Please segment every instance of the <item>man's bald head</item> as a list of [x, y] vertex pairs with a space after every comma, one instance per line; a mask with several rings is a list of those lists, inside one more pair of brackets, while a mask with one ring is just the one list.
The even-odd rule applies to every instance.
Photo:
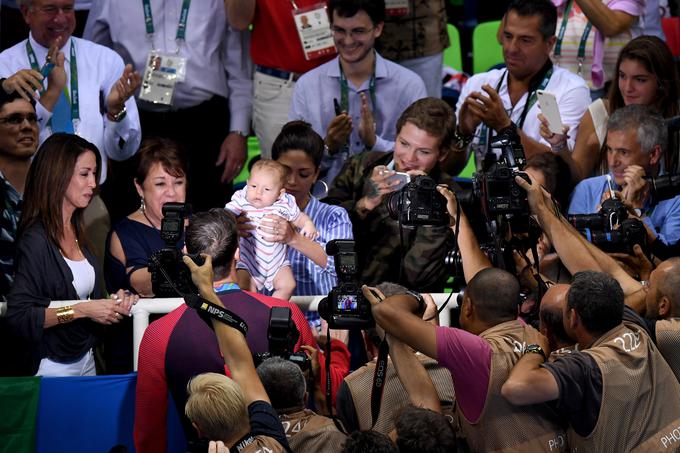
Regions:
[[[680, 316], [680, 257], [674, 257], [663, 262], [653, 271], [650, 280], [650, 287], [647, 296], [647, 316], [652, 318], [659, 317], [676, 317]], [[660, 306], [662, 299], [666, 299], [667, 308], [660, 314]]]
[[574, 344], [574, 342], [567, 334], [564, 328], [563, 321], [563, 312], [567, 302], [567, 296], [569, 289], [569, 285], [565, 284], [558, 284], [549, 288], [543, 297], [541, 301], [539, 316], [539, 330], [549, 339], [551, 350], [557, 349]]

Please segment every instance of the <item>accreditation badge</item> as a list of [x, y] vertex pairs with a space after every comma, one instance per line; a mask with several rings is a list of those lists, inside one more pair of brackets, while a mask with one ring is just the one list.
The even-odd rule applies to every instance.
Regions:
[[329, 55], [333, 55], [336, 51], [331, 31], [325, 3], [321, 3], [302, 9], [294, 9], [292, 13], [300, 40], [303, 52], [307, 61]]
[[139, 98], [146, 101], [156, 104], [171, 105], [173, 95], [176, 83], [184, 81], [186, 76], [186, 58], [175, 55], [168, 55], [155, 51], [151, 51], [148, 55], [146, 67], [145, 69]]
[[404, 16], [408, 14], [410, 5], [410, 0], [385, 0], [386, 11], [385, 11], [387, 16], [394, 17]]

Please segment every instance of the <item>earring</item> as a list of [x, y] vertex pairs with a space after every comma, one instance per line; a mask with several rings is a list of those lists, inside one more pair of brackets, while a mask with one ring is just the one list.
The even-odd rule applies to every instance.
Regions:
[[317, 180], [312, 188], [311, 193], [315, 198], [321, 199], [325, 198], [328, 194], [329, 190], [329, 186], [325, 181], [321, 180]]
[[143, 213], [145, 213], [145, 203], [144, 198], [140, 196], [140, 205], [139, 210]]

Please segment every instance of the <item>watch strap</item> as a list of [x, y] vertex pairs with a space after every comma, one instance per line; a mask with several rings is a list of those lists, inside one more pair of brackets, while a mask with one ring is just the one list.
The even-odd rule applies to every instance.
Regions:
[[525, 354], [530, 353], [541, 355], [543, 357], [544, 361], [547, 361], [547, 356], [545, 352], [541, 346], [537, 344], [531, 344], [526, 346], [524, 352]]

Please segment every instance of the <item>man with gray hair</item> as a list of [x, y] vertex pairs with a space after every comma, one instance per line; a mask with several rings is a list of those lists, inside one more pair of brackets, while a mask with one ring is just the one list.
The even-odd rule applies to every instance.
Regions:
[[257, 368], [257, 373], [270, 399], [272, 405], [278, 414], [293, 452], [321, 451], [326, 452], [340, 452], [346, 439], [345, 435], [337, 429], [332, 419], [319, 415], [305, 407], [308, 396], [306, 381], [304, 374], [298, 365], [278, 357], [272, 357], [262, 362]]
[[640, 105], [629, 105], [616, 111], [609, 119], [606, 146], [609, 174], [586, 179], [577, 185], [573, 192], [568, 214], [589, 214], [597, 212], [602, 201], [609, 196], [609, 190], [607, 176], [611, 176], [613, 188], [637, 216], [647, 227], [649, 244], [659, 240], [668, 245], [676, 243], [680, 238], [680, 196], [657, 202], [651, 198], [647, 182], [643, 178], [647, 176], [657, 177], [663, 173], [663, 162], [662, 157], [668, 144], [667, 128], [661, 116], [649, 107]]

